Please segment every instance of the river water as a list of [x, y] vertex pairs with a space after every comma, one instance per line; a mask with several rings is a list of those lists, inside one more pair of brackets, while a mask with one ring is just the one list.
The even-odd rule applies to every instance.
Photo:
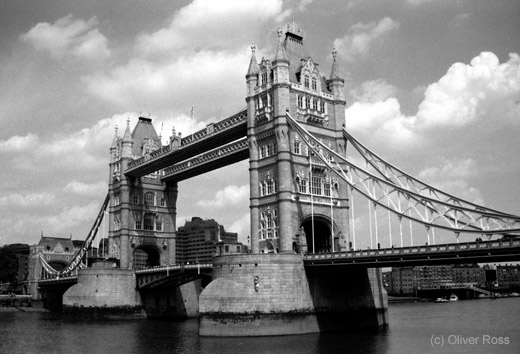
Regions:
[[411, 303], [389, 304], [390, 327], [379, 333], [339, 334], [335, 333], [253, 338], [202, 338], [197, 335], [197, 320], [178, 321], [126, 320], [82, 320], [51, 312], [0, 312], [0, 354], [34, 353], [73, 354], [77, 353], [118, 354], [168, 353], [205, 354], [241, 353], [260, 354], [276, 353], [291, 354], [371, 353], [382, 354], [431, 353], [507, 353], [520, 354], [520, 298], [503, 298], [460, 301], [440, 304], [430, 303]]

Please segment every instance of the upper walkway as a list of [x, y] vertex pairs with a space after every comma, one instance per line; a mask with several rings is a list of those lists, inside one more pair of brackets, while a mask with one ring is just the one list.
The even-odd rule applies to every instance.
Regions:
[[141, 177], [171, 166], [223, 145], [245, 137], [247, 134], [247, 110], [242, 111], [217, 123], [209, 124], [203, 129], [181, 139], [180, 146], [175, 148], [171, 146], [162, 147], [148, 155], [139, 158], [130, 162], [127, 169], [123, 172], [128, 176], [137, 177]]

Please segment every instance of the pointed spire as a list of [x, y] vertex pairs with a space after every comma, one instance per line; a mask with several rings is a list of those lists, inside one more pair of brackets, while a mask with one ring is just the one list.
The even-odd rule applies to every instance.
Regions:
[[256, 58], [256, 53], [255, 55], [256, 50], [256, 46], [254, 42], [253, 42], [251, 46], [252, 54], [248, 71], [247, 75], [251, 75], [258, 74], [259, 70], [259, 67]]
[[283, 45], [283, 32], [281, 28], [282, 27], [278, 27], [278, 32], [277, 30], [278, 36], [278, 42], [274, 61], [284, 60], [288, 62], [288, 58]]
[[117, 144], [119, 140], [118, 131], [118, 127], [116, 123], [115, 128], [115, 132], [111, 147], [112, 148], [116, 148], [117, 146]]
[[130, 125], [129, 127], [130, 122], [130, 118], [127, 118], [127, 124], [125, 132], [123, 138], [123, 142], [131, 142], [132, 140], [130, 129]]
[[332, 68], [331, 70], [330, 79], [341, 78], [341, 71], [339, 67], [339, 65], [336, 59], [337, 53], [337, 52], [336, 48], [333, 48], [332, 54], [333, 58]]

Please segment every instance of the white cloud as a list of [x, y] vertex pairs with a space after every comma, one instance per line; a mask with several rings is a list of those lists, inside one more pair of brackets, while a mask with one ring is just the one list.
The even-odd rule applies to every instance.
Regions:
[[218, 191], [215, 195], [214, 199], [210, 200], [201, 200], [197, 202], [197, 206], [205, 208], [219, 208], [232, 205], [237, 205], [241, 203], [249, 198], [249, 185], [244, 185], [239, 187], [234, 185], [229, 185], [222, 190]]
[[0, 197], [0, 207], [9, 207], [36, 208], [40, 208], [49, 205], [53, 203], [55, 199], [53, 195], [48, 193], [34, 193], [26, 194], [14, 193], [9, 195]]
[[239, 242], [241, 242], [246, 245], [248, 241], [247, 237], [250, 236], [250, 214], [246, 213], [239, 219], [234, 222], [233, 223], [229, 228], [226, 228], [226, 231], [234, 232], [238, 233]]
[[386, 80], [380, 79], [369, 81], [362, 83], [360, 88], [350, 90], [350, 95], [355, 99], [363, 103], [374, 103], [380, 101], [386, 100], [387, 98], [394, 97], [398, 90], [396, 87], [386, 82]]
[[136, 51], [142, 53], [146, 56], [152, 56], [161, 53], [168, 53], [175, 56], [178, 52], [194, 51], [198, 52], [200, 47], [211, 51], [234, 48], [250, 41], [258, 30], [264, 21], [276, 17], [282, 10], [282, 1], [276, 0], [243, 1], [239, 0], [220, 1], [206, 0], [194, 0], [193, 2], [179, 10], [173, 18], [169, 26], [153, 33], [141, 35], [137, 40]]
[[429, 167], [425, 169], [420, 172], [419, 177], [426, 180], [452, 179], [455, 178], [467, 178], [475, 176], [477, 174], [476, 163], [471, 157], [467, 159], [457, 160], [444, 160], [441, 167]]
[[[428, 86], [425, 91], [424, 98], [415, 116], [406, 116], [402, 114], [399, 102], [394, 96], [397, 92], [396, 88], [382, 80], [364, 82], [361, 87], [349, 93], [358, 101], [346, 109], [346, 129], [363, 134], [369, 133], [381, 141], [389, 141], [396, 147], [408, 147], [412, 143], [421, 143], [428, 139], [433, 129], [441, 127], [461, 128], [477, 122], [479, 131], [487, 131], [496, 130], [511, 125], [519, 126], [520, 122], [520, 57], [516, 54], [511, 54], [507, 62], [500, 64], [498, 58], [492, 53], [484, 52], [471, 60], [470, 64], [457, 63], [452, 65], [447, 72], [439, 81]], [[458, 140], [463, 137], [459, 133]], [[474, 130], [473, 137], [478, 133]]]
[[[46, 217], [42, 220], [49, 228], [53, 234], [67, 232], [71, 233], [71, 230], [77, 230], [80, 225], [84, 226], [84, 223], [91, 222], [96, 218], [100, 208], [100, 203], [96, 202], [93, 202], [84, 206], [74, 206], [66, 209], [56, 215], [50, 217]], [[86, 239], [87, 234], [83, 235], [73, 235], [74, 239]]]
[[426, 89], [424, 101], [420, 104], [417, 116], [417, 124], [425, 128], [437, 126], [449, 126], [462, 127], [479, 120], [484, 120], [488, 122], [487, 127], [491, 128], [500, 121], [516, 124], [520, 124], [520, 57], [516, 54], [511, 54], [507, 62], [500, 64], [496, 55], [489, 52], [484, 52], [472, 59], [469, 65], [461, 63], [454, 63], [445, 75], [437, 82], [431, 85]]
[[81, 19], [75, 19], [73, 15], [69, 15], [59, 19], [53, 24], [46, 22], [39, 23], [26, 33], [21, 35], [21, 39], [31, 44], [37, 50], [47, 51], [52, 57], [60, 59], [66, 56], [71, 55], [82, 58], [93, 59], [104, 59], [110, 56], [110, 50], [108, 49], [106, 37], [100, 33], [96, 27], [99, 23], [95, 16], [86, 22]]
[[431, 166], [424, 169], [419, 173], [419, 178], [428, 183], [443, 191], [463, 199], [477, 204], [484, 205], [484, 201], [481, 192], [476, 188], [471, 186], [469, 180], [478, 174], [476, 161], [471, 158], [463, 159], [444, 160], [440, 166]]
[[400, 104], [396, 98], [389, 98], [383, 101], [371, 102], [356, 102], [345, 110], [346, 118], [345, 125], [346, 129], [359, 132], [367, 132], [376, 137], [393, 143], [398, 143], [397, 147], [408, 145], [416, 140], [413, 128], [414, 118], [406, 117], [401, 113]]
[[39, 143], [39, 139], [37, 135], [30, 132], [28, 135], [22, 137], [17, 135], [10, 138], [6, 140], [0, 140], [0, 152], [19, 152], [34, 148]]
[[[153, 107], [157, 110], [171, 109], [171, 102], [182, 102], [179, 108], [185, 108], [186, 104], [203, 101], [222, 102], [233, 102], [235, 97], [243, 96], [244, 86], [244, 74], [247, 69], [249, 54], [245, 51], [232, 54], [202, 51], [191, 56], [163, 65], [142, 59], [133, 59], [125, 66], [118, 67], [108, 74], [100, 74], [84, 77], [83, 80], [87, 85], [90, 92], [102, 99], [128, 107]], [[226, 90], [221, 89], [226, 86]]]
[[407, 0], [408, 3], [415, 6], [418, 6], [432, 2], [434, 0]]
[[98, 195], [103, 193], [101, 192], [105, 192], [109, 189], [106, 183], [101, 181], [96, 183], [87, 184], [76, 180], [72, 180], [74, 181], [68, 183], [65, 187], [65, 191], [80, 195], [87, 195], [85, 196], [94, 195]]
[[374, 42], [387, 35], [398, 30], [400, 25], [398, 22], [388, 17], [386, 17], [378, 22], [364, 23], [358, 23], [350, 27], [347, 34], [342, 38], [334, 39], [334, 45], [341, 56], [347, 60], [353, 61], [357, 58], [366, 56]]

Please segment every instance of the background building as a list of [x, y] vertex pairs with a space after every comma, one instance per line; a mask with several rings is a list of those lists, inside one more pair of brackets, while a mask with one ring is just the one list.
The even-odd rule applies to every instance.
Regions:
[[492, 268], [496, 270], [496, 286], [497, 289], [518, 290], [520, 287], [520, 265], [500, 265], [491, 267], [487, 264], [482, 267], [476, 264], [462, 264], [458, 265], [423, 266], [415, 267], [406, 267], [394, 268], [390, 271], [384, 273], [384, 284], [389, 294], [400, 295], [412, 295], [416, 294], [418, 290], [464, 288], [472, 287], [485, 288], [489, 287], [489, 276], [486, 275], [486, 271]]
[[199, 217], [193, 217], [190, 221], [186, 221], [184, 226], [178, 228], [176, 236], [176, 260], [180, 263], [211, 263], [213, 257], [217, 251], [218, 244], [218, 254], [233, 253], [240, 253], [246, 251], [245, 247], [238, 241], [238, 233], [226, 232], [223, 226], [218, 224], [215, 220], [211, 219], [204, 220]]

